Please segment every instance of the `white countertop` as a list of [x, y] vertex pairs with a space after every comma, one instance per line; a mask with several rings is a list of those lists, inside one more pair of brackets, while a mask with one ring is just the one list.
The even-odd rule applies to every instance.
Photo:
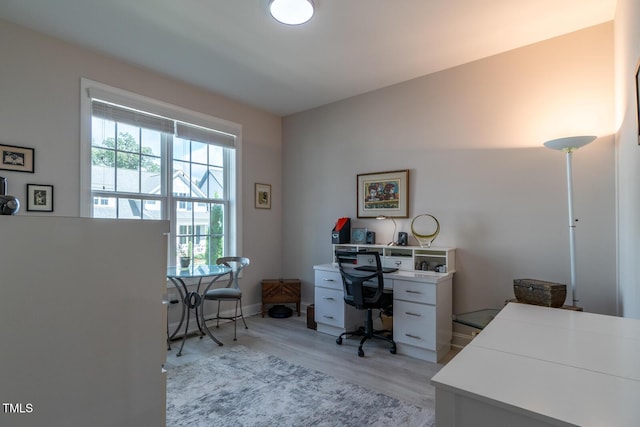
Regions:
[[438, 387], [501, 407], [522, 412], [541, 420], [559, 425], [604, 426], [640, 426], [640, 320], [601, 315], [521, 304], [509, 303], [486, 328], [431, 380]]
[[[431, 271], [411, 270], [398, 270], [392, 273], [384, 273], [384, 276], [390, 278], [390, 279], [426, 282], [439, 282], [443, 280], [449, 279], [454, 275], [455, 271], [451, 271], [444, 273], [440, 273]], [[315, 265], [314, 269], [318, 270], [335, 271], [339, 271], [338, 266], [332, 263], [326, 263], [328, 264]]]

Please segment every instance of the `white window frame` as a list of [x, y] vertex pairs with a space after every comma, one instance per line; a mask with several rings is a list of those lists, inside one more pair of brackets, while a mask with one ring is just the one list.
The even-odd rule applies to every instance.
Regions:
[[[80, 217], [92, 217], [93, 205], [93, 198], [91, 188], [91, 139], [92, 101], [93, 97], [98, 97], [102, 100], [181, 121], [206, 128], [221, 131], [235, 136], [235, 150], [228, 150], [230, 157], [229, 161], [234, 165], [234, 173], [224, 170], [228, 176], [228, 185], [225, 189], [229, 201], [228, 210], [225, 214], [226, 223], [225, 236], [225, 255], [233, 256], [243, 254], [242, 248], [243, 236], [241, 223], [242, 213], [242, 198], [240, 189], [242, 188], [242, 126], [236, 123], [190, 110], [108, 85], [85, 78], [81, 78], [80, 108]], [[171, 221], [173, 235], [173, 226], [175, 219], [170, 217], [172, 211], [170, 203], [166, 203], [164, 219]], [[167, 262], [173, 264], [170, 257], [171, 251], [168, 247]], [[167, 153], [167, 159], [171, 163], [172, 153]], [[169, 240], [171, 248], [175, 243], [175, 238]], [[164, 175], [163, 180], [172, 179]]]

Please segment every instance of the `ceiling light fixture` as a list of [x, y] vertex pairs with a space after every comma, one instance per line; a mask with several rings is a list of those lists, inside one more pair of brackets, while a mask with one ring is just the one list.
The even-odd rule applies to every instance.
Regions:
[[269, 10], [273, 18], [282, 23], [290, 25], [299, 25], [308, 22], [312, 17], [314, 13], [314, 5], [312, 0], [270, 0]]

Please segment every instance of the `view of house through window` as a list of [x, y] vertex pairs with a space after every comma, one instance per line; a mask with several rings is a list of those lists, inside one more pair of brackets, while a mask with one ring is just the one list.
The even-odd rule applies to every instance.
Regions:
[[230, 199], [228, 178], [234, 167], [228, 140], [234, 136], [113, 104], [92, 99], [91, 136], [91, 177], [92, 217], [103, 218], [154, 220], [167, 219], [171, 220], [172, 240], [170, 244], [170, 264], [179, 265], [179, 257], [188, 256], [193, 264], [215, 264], [216, 259], [227, 254], [225, 240], [229, 235], [228, 220]]

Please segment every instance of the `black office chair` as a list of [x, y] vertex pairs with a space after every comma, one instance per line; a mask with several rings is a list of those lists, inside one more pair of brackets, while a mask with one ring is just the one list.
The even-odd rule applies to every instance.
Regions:
[[[336, 251], [336, 256], [343, 283], [344, 293], [344, 302], [360, 310], [367, 310], [366, 325], [357, 330], [343, 333], [335, 340], [338, 345], [342, 344], [343, 337], [350, 336], [362, 336], [358, 350], [358, 356], [364, 357], [363, 344], [370, 338], [380, 339], [391, 344], [390, 353], [396, 354], [396, 345], [392, 338], [385, 335], [391, 333], [391, 330], [373, 330], [373, 309], [387, 310], [393, 303], [393, 293], [384, 289], [384, 278], [379, 253], [374, 251], [366, 252], [350, 252]], [[375, 265], [356, 265], [357, 258], [375, 261]], [[363, 270], [363, 267], [370, 270]]]

